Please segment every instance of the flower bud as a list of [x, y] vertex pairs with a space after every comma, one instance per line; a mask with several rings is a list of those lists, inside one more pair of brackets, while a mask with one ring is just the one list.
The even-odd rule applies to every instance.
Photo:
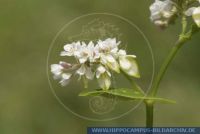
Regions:
[[96, 77], [98, 81], [100, 87], [104, 90], [108, 90], [110, 88], [111, 82], [110, 78], [111, 76], [110, 72], [104, 67], [102, 65], [97, 68]]
[[198, 7], [193, 11], [193, 15], [192, 16], [194, 20], [198, 27], [200, 27], [200, 7]]
[[127, 74], [127, 75], [132, 76], [137, 78], [141, 78], [140, 77], [138, 66], [135, 58], [137, 57], [133, 55], [127, 55], [125, 56], [120, 56], [119, 58], [119, 62], [121, 70]]
[[120, 73], [119, 67], [119, 63], [118, 65], [117, 61], [112, 55], [106, 54], [107, 55], [102, 55], [101, 57], [101, 61], [105, 66], [110, 67], [108, 68], [118, 73]]

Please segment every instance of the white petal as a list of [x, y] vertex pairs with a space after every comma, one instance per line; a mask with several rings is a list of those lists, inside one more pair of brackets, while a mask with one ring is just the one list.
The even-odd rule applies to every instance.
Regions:
[[53, 77], [55, 80], [62, 79], [62, 75], [60, 74], [56, 75], [55, 73]]
[[101, 65], [97, 68], [96, 75], [97, 80], [102, 74], [106, 72], [106, 68], [104, 66]]
[[59, 75], [62, 71], [63, 67], [61, 65], [57, 64], [52, 64], [51, 67], [51, 72], [56, 75]]
[[136, 55], [127, 55], [127, 57], [137, 58], [136, 57]]
[[81, 52], [79, 51], [74, 51], [74, 56], [78, 58], [79, 57], [81, 57]]
[[126, 51], [121, 49], [120, 49], [118, 53], [119, 56], [125, 56], [126, 55]]
[[164, 27], [168, 26], [168, 21], [165, 21], [157, 20], [153, 23], [158, 26]]
[[103, 54], [101, 54], [100, 57], [100, 62], [105, 65], [107, 64], [107, 59], [105, 55]]
[[129, 60], [123, 57], [124, 58], [120, 57], [119, 59], [121, 68], [125, 69], [126, 70], [130, 69], [131, 68], [131, 64]]
[[79, 62], [82, 64], [86, 62], [87, 61], [87, 57], [81, 57], [83, 58], [79, 58]]
[[94, 48], [94, 44], [91, 40], [88, 45], [89, 50], [90, 49], [93, 49]]
[[68, 44], [64, 46], [64, 50], [67, 52], [71, 52], [73, 50], [73, 46], [70, 44]]
[[115, 48], [113, 48], [110, 52], [114, 54], [117, 53], [118, 49], [117, 47]]
[[111, 82], [110, 78], [106, 73], [102, 75], [101, 75], [98, 80], [99, 86], [104, 90], [108, 90], [110, 88]]
[[107, 73], [110, 78], [111, 76], [111, 74], [107, 69], [106, 72]]
[[116, 45], [118, 46], [121, 42], [122, 41], [118, 41]]
[[92, 79], [94, 78], [94, 74], [91, 69], [90, 67], [87, 67], [86, 71], [86, 75], [85, 73], [87, 79], [93, 80]]
[[101, 65], [101, 66], [98, 67], [97, 70], [99, 72], [102, 74], [103, 73], [106, 71], [106, 68]]
[[79, 40], [78, 42], [75, 43], [76, 48], [80, 48], [81, 44]]
[[87, 45], [85, 42], [82, 42], [82, 48], [85, 48]]
[[154, 21], [160, 19], [162, 17], [160, 13], [161, 12], [155, 12], [157, 13], [152, 13], [150, 17], [151, 21]]
[[197, 7], [193, 7], [189, 8], [186, 12], [185, 10], [185, 15], [190, 16], [192, 16], [193, 13], [196, 8]]
[[126, 55], [128, 56], [121, 56], [119, 59], [120, 66], [123, 71], [127, 74], [134, 77], [139, 78], [140, 78], [140, 76], [138, 66], [136, 61], [135, 56], [131, 55]]
[[198, 27], [200, 27], [200, 7], [198, 7], [194, 10], [193, 14], [193, 18]]
[[107, 61], [107, 63], [105, 65], [109, 67], [110, 69], [118, 73], [120, 72], [119, 67], [119, 65], [116, 60], [112, 55], [106, 55], [106, 57], [105, 57]]
[[82, 75], [84, 75], [86, 71], [86, 68], [84, 64], [82, 65], [81, 66], [77, 71], [76, 70], [77, 74]]
[[69, 84], [70, 80], [70, 79], [65, 80], [67, 79], [62, 79], [59, 83], [63, 86], [65, 86]]
[[60, 56], [72, 56], [74, 54], [71, 52], [62, 51], [60, 54]]
[[115, 60], [113, 56], [111, 55], [106, 55], [106, 57], [104, 58], [106, 58], [108, 62], [115, 62]]
[[96, 78], [98, 79], [100, 76], [101, 74], [98, 70], [96, 73]]
[[62, 78], [66, 80], [69, 79], [71, 79], [69, 78], [73, 75], [69, 73], [63, 73], [62, 76]]
[[162, 0], [156, 0], [150, 7], [151, 16], [150, 18], [153, 22], [158, 21], [160, 21], [155, 23], [158, 25], [159, 25], [159, 24], [164, 26], [164, 24], [160, 22], [165, 21], [168, 23], [168, 22], [173, 15], [177, 12], [177, 10], [173, 2], [170, 0], [160, 1]]

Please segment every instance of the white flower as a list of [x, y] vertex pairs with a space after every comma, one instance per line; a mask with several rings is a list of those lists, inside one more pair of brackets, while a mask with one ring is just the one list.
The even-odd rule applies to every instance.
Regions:
[[96, 73], [96, 77], [98, 81], [100, 87], [104, 90], [108, 90], [110, 88], [111, 82], [110, 78], [111, 76], [110, 72], [103, 66], [101, 64], [97, 69]]
[[111, 77], [111, 74], [104, 66], [100, 65], [97, 69], [96, 74], [96, 78], [97, 78], [101, 77], [99, 76], [105, 73], [109, 74], [107, 75]]
[[118, 53], [118, 56], [125, 56], [126, 55], [126, 51], [121, 49], [120, 49]]
[[89, 42], [88, 46], [85, 42], [82, 42], [82, 44], [78, 50], [74, 52], [74, 55], [82, 65], [84, 63], [87, 61], [92, 62], [96, 62], [96, 61], [99, 57], [99, 53], [97, 47], [93, 45], [95, 44], [93, 42]]
[[107, 52], [116, 53], [118, 51], [118, 47], [120, 43], [120, 41], [118, 42], [117, 43], [116, 38], [111, 39], [113, 38], [109, 38], [105, 40], [104, 41], [100, 40], [99, 39], [98, 44], [100, 51]]
[[81, 67], [75, 72], [81, 76], [86, 76], [87, 79], [92, 80], [94, 77], [94, 73], [92, 71], [91, 67], [86, 66], [88, 65], [82, 64]]
[[87, 44], [87, 49], [89, 57], [88, 56], [89, 62], [93, 63], [91, 62], [97, 62], [97, 61], [100, 57], [99, 49], [98, 45], [95, 46], [93, 42], [89, 42], [88, 46]]
[[139, 78], [140, 78], [140, 76], [138, 66], [136, 60], [136, 56], [134, 55], [127, 55], [125, 56], [120, 56], [119, 59], [120, 68], [127, 74], [134, 77]]
[[[193, 7], [189, 8], [186, 12], [185, 10], [185, 15], [190, 16], [192, 16], [194, 20], [194, 22], [198, 25], [196, 26], [200, 27], [200, 6], [198, 7]], [[200, 3], [200, 0], [199, 1]]]
[[62, 78], [60, 82], [59, 82], [62, 86], [66, 86], [69, 82], [72, 75], [73, 74], [67, 73], [63, 73], [61, 78]]
[[81, 46], [80, 42], [74, 42], [71, 44], [66, 44], [64, 47], [64, 51], [62, 51], [60, 55], [63, 56], [74, 56], [74, 54], [76, 51], [80, 51], [78, 50], [82, 48], [80, 48]]
[[102, 54], [101, 57], [101, 63], [106, 66], [110, 68], [108, 69], [110, 69], [118, 73], [120, 72], [119, 65], [116, 59], [110, 54]]
[[71, 64], [65, 62], [61, 62], [58, 64], [52, 64], [51, 67], [51, 71], [54, 75], [54, 79], [60, 79], [60, 82], [59, 82], [62, 86], [66, 86], [69, 82], [70, 79], [72, 75], [71, 73], [64, 73], [64, 70], [69, 68], [70, 66], [71, 68]]
[[51, 67], [51, 71], [54, 75], [54, 79], [58, 79], [62, 77], [61, 76], [63, 68], [60, 64], [52, 64]]
[[86, 62], [89, 56], [90, 56], [90, 52], [87, 47], [87, 46], [83, 41], [82, 44], [79, 50], [77, 51], [75, 51], [74, 56], [78, 59], [81, 64]]
[[81, 77], [78, 77], [83, 80], [85, 87], [87, 87], [88, 80], [93, 80], [96, 72], [96, 78], [98, 82], [100, 87], [105, 90], [109, 89], [111, 85], [111, 75], [110, 71], [114, 71], [115, 72], [120, 73], [120, 69], [126, 73], [126, 74], [137, 78], [140, 76], [139, 73], [137, 64], [134, 56], [127, 55], [125, 50], [119, 49], [119, 45], [121, 42], [119, 41], [117, 42], [116, 38], [109, 38], [107, 39], [102, 41], [102, 40], [97, 41], [97, 44], [95, 44], [91, 41], [87, 44], [84, 42], [74, 42], [71, 44], [67, 44], [64, 46], [64, 50], [65, 51], [61, 52], [61, 56], [73, 56], [76, 60], [77, 63], [74, 65], [64, 62], [60, 62], [59, 64], [55, 64], [51, 65], [51, 71], [53, 74], [55, 79], [59, 79], [62, 86], [64, 86], [68, 84], [70, 80], [70, 78], [75, 75], [73, 74], [77, 74]]
[[193, 15], [193, 18], [198, 27], [200, 27], [200, 7], [197, 7], [194, 11], [192, 17]]
[[159, 0], [155, 0], [155, 2], [150, 6], [150, 10], [151, 14], [150, 18], [155, 24], [159, 26], [166, 27], [170, 22], [176, 13], [177, 12], [177, 8], [175, 7], [173, 2], [170, 0], [165, 0], [163, 1]]
[[140, 77], [140, 75], [138, 67], [136, 60], [136, 56], [134, 55], [127, 55], [125, 50], [119, 50], [118, 54], [119, 58], [119, 61], [120, 69], [128, 75], [131, 76], [138, 78]]

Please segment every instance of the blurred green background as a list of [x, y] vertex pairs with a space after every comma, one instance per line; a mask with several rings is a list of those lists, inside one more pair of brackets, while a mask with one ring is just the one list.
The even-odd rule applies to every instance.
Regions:
[[[180, 25], [178, 22], [164, 31], [161, 30], [152, 24], [149, 19], [149, 5], [154, 1], [146, 0], [0, 0], [0, 76], [0, 134], [78, 134], [85, 134], [87, 126], [112, 126], [119, 127], [144, 126], [145, 122], [145, 107], [142, 105], [132, 112], [122, 118], [110, 121], [104, 122], [87, 121], [79, 118], [67, 111], [60, 105], [51, 92], [48, 82], [46, 72], [46, 62], [49, 46], [57, 32], [68, 22], [77, 17], [86, 14], [96, 12], [106, 12], [120, 15], [134, 22], [144, 33], [150, 41], [155, 56], [156, 72], [164, 58], [176, 40], [177, 36], [180, 31]], [[200, 126], [200, 109], [199, 105], [200, 101], [200, 76], [199, 49], [200, 33], [194, 36], [192, 41], [186, 44], [178, 54], [169, 69], [160, 87], [159, 96], [172, 99], [177, 101], [177, 105], [165, 104], [157, 104], [155, 111], [155, 126]]]

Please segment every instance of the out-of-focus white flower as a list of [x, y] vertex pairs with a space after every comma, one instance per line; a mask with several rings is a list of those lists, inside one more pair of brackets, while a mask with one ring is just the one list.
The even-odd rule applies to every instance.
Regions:
[[64, 70], [69, 68], [70, 66], [71, 68], [71, 64], [65, 62], [61, 62], [58, 64], [52, 64], [51, 67], [51, 71], [54, 75], [54, 79], [60, 79], [60, 82], [59, 82], [62, 86], [66, 86], [69, 82], [70, 78], [72, 75], [71, 73], [64, 73]]
[[79, 78], [83, 79], [85, 87], [87, 87], [87, 81], [89, 80], [93, 80], [94, 78], [95, 72], [96, 74], [96, 78], [98, 82], [100, 87], [105, 90], [109, 89], [111, 85], [111, 71], [115, 72], [120, 73], [120, 70], [124, 71], [126, 74], [137, 78], [139, 77], [139, 73], [137, 64], [134, 56], [127, 55], [125, 50], [119, 49], [120, 41], [117, 42], [116, 38], [107, 38], [109, 39], [101, 40], [97, 41], [97, 44], [95, 44], [91, 41], [87, 44], [84, 42], [74, 42], [71, 44], [67, 44], [64, 46], [64, 50], [65, 51], [61, 52], [61, 56], [65, 56], [69, 57], [73, 56], [76, 60], [78, 62], [74, 65], [64, 62], [60, 62], [59, 64], [55, 64], [51, 65], [51, 71], [54, 75], [54, 78], [59, 79], [60, 79], [60, 82], [63, 86], [68, 84], [71, 77], [76, 75], [72, 75], [77, 73], [80, 77]]
[[72, 75], [73, 74], [67, 73], [63, 73], [61, 78], [62, 78], [60, 82], [59, 82], [62, 86], [66, 86], [69, 82]]
[[151, 21], [155, 24], [159, 26], [164, 27], [168, 26], [168, 25], [172, 20], [176, 14], [177, 13], [177, 9], [173, 2], [170, 0], [165, 0], [163, 1], [159, 0], [155, 0], [155, 1], [150, 7], [151, 16], [150, 17]]
[[80, 50], [81, 48], [81, 43], [79, 42], [74, 42], [71, 44], [66, 44], [64, 47], [64, 51], [62, 51], [60, 55], [63, 56], [74, 56], [74, 54], [75, 52]]
[[54, 79], [56, 79], [60, 78], [62, 73], [63, 67], [59, 64], [52, 64], [51, 67], [51, 71], [54, 75]]
[[[200, 27], [200, 6], [198, 7], [193, 7], [189, 8], [186, 12], [185, 10], [185, 15], [190, 16], [192, 16], [194, 20], [194, 22], [198, 25], [196, 26]], [[199, 1], [200, 3], [200, 0]]]

